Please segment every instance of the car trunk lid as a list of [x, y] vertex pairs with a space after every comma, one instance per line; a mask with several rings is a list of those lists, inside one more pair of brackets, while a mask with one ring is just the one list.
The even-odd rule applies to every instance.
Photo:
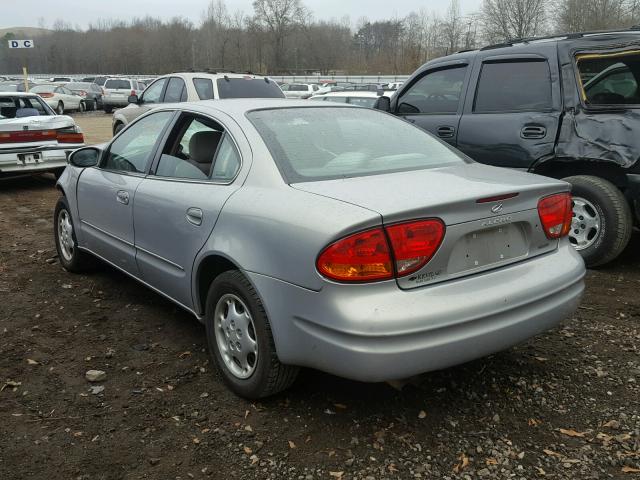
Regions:
[[503, 266], [557, 249], [558, 240], [548, 240], [541, 226], [537, 208], [538, 201], [545, 196], [569, 190], [568, 184], [534, 175], [472, 163], [442, 168], [362, 177], [293, 184], [294, 188], [364, 207], [380, 214], [384, 225], [411, 220], [434, 217], [442, 219], [446, 226], [444, 240], [433, 258], [419, 271], [398, 279], [398, 286], [407, 289], [460, 277]]
[[8, 149], [14, 150], [21, 147], [32, 148], [36, 145], [41, 146], [53, 146], [58, 144], [59, 131], [70, 129], [75, 127], [75, 123], [71, 117], [65, 116], [34, 116], [20, 118], [6, 119], [0, 120], [0, 151]]

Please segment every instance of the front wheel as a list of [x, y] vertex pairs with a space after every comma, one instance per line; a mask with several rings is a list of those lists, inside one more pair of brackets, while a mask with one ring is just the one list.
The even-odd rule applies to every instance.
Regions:
[[65, 197], [61, 197], [57, 202], [54, 213], [54, 235], [57, 252], [61, 264], [65, 270], [75, 273], [83, 272], [89, 269], [93, 264], [93, 258], [88, 254], [79, 250], [69, 206]]
[[210, 286], [207, 298], [205, 324], [209, 350], [225, 382], [232, 391], [240, 396], [251, 399], [267, 397], [288, 388], [294, 381], [299, 371], [298, 367], [283, 365], [278, 359], [269, 321], [260, 298], [252, 285], [242, 273], [234, 270], [220, 274]]
[[572, 184], [573, 206], [573, 216], [571, 230], [569, 234], [570, 241], [583, 258], [588, 267], [594, 267], [603, 265], [615, 259], [624, 249], [630, 240], [633, 224], [631, 209], [623, 194], [617, 187], [607, 180], [595, 176], [579, 175], [563, 179]]

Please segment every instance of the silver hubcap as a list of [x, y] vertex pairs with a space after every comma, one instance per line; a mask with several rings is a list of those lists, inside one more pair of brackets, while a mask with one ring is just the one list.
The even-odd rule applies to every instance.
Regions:
[[598, 237], [601, 230], [601, 218], [597, 210], [593, 204], [584, 198], [578, 197], [573, 197], [573, 217], [569, 237], [572, 244], [577, 250], [582, 250], [587, 248], [594, 244]]
[[219, 351], [226, 366], [233, 375], [240, 379], [249, 378], [253, 373], [257, 365], [258, 349], [254, 323], [250, 313], [243, 301], [237, 296], [233, 294], [225, 294], [219, 300], [216, 306], [214, 315], [215, 327], [215, 335]]
[[66, 210], [61, 210], [58, 217], [57, 227], [58, 231], [58, 240], [61, 253], [65, 260], [71, 261], [74, 253], [73, 228], [69, 214]]

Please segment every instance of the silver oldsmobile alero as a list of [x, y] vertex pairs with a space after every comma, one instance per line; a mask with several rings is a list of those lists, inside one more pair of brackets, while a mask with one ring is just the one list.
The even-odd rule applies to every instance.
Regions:
[[568, 183], [475, 163], [417, 127], [383, 112], [355, 107], [299, 101], [250, 99], [209, 101], [162, 106], [139, 118], [106, 145], [76, 150], [58, 184], [62, 193], [55, 210], [55, 238], [61, 264], [71, 272], [82, 271], [97, 256], [193, 313], [205, 323], [209, 349], [228, 386], [239, 395], [255, 399], [278, 392], [293, 383], [299, 367], [311, 367], [359, 381], [391, 380], [450, 366], [504, 349], [550, 328], [575, 312], [583, 290], [584, 264], [566, 237], [573, 215]]

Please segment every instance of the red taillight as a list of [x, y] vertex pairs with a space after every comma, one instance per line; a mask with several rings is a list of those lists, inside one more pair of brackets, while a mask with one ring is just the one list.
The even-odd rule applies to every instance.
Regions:
[[440, 219], [428, 219], [394, 224], [384, 228], [377, 228], [351, 235], [328, 246], [319, 256], [317, 262], [318, 271], [323, 275], [333, 280], [351, 282], [362, 282], [382, 280], [405, 276], [422, 268], [433, 256], [442, 242], [445, 231], [445, 224]]
[[43, 98], [51, 98], [55, 95], [53, 93], [43, 92], [44, 93], [39, 93], [38, 95]]
[[87, 92], [85, 91], [81, 91], [80, 90], [79, 95], [85, 97], [87, 94]]
[[382, 228], [376, 228], [349, 236], [330, 245], [321, 253], [317, 260], [318, 271], [323, 275], [331, 279], [341, 281], [368, 281], [388, 279], [393, 278], [393, 268], [387, 240]]
[[546, 236], [550, 239], [557, 239], [566, 236], [570, 231], [572, 219], [572, 201], [570, 193], [561, 193], [542, 198], [538, 203], [538, 213]]
[[131, 90], [130, 95], [131, 96], [132, 96], [136, 95], [136, 91], [135, 90]]
[[397, 276], [400, 277], [410, 274], [422, 268], [433, 256], [439, 247], [444, 237], [445, 227], [444, 223], [438, 219], [428, 219], [397, 224], [386, 227], [386, 230], [389, 237], [394, 255]]
[[0, 132], [0, 143], [21, 143], [56, 140], [56, 130], [38, 130], [30, 131], [26, 131], [20, 131]]
[[56, 131], [57, 135], [57, 141], [60, 143], [84, 143], [84, 138], [82, 132], [76, 127], [71, 127], [62, 129]]

